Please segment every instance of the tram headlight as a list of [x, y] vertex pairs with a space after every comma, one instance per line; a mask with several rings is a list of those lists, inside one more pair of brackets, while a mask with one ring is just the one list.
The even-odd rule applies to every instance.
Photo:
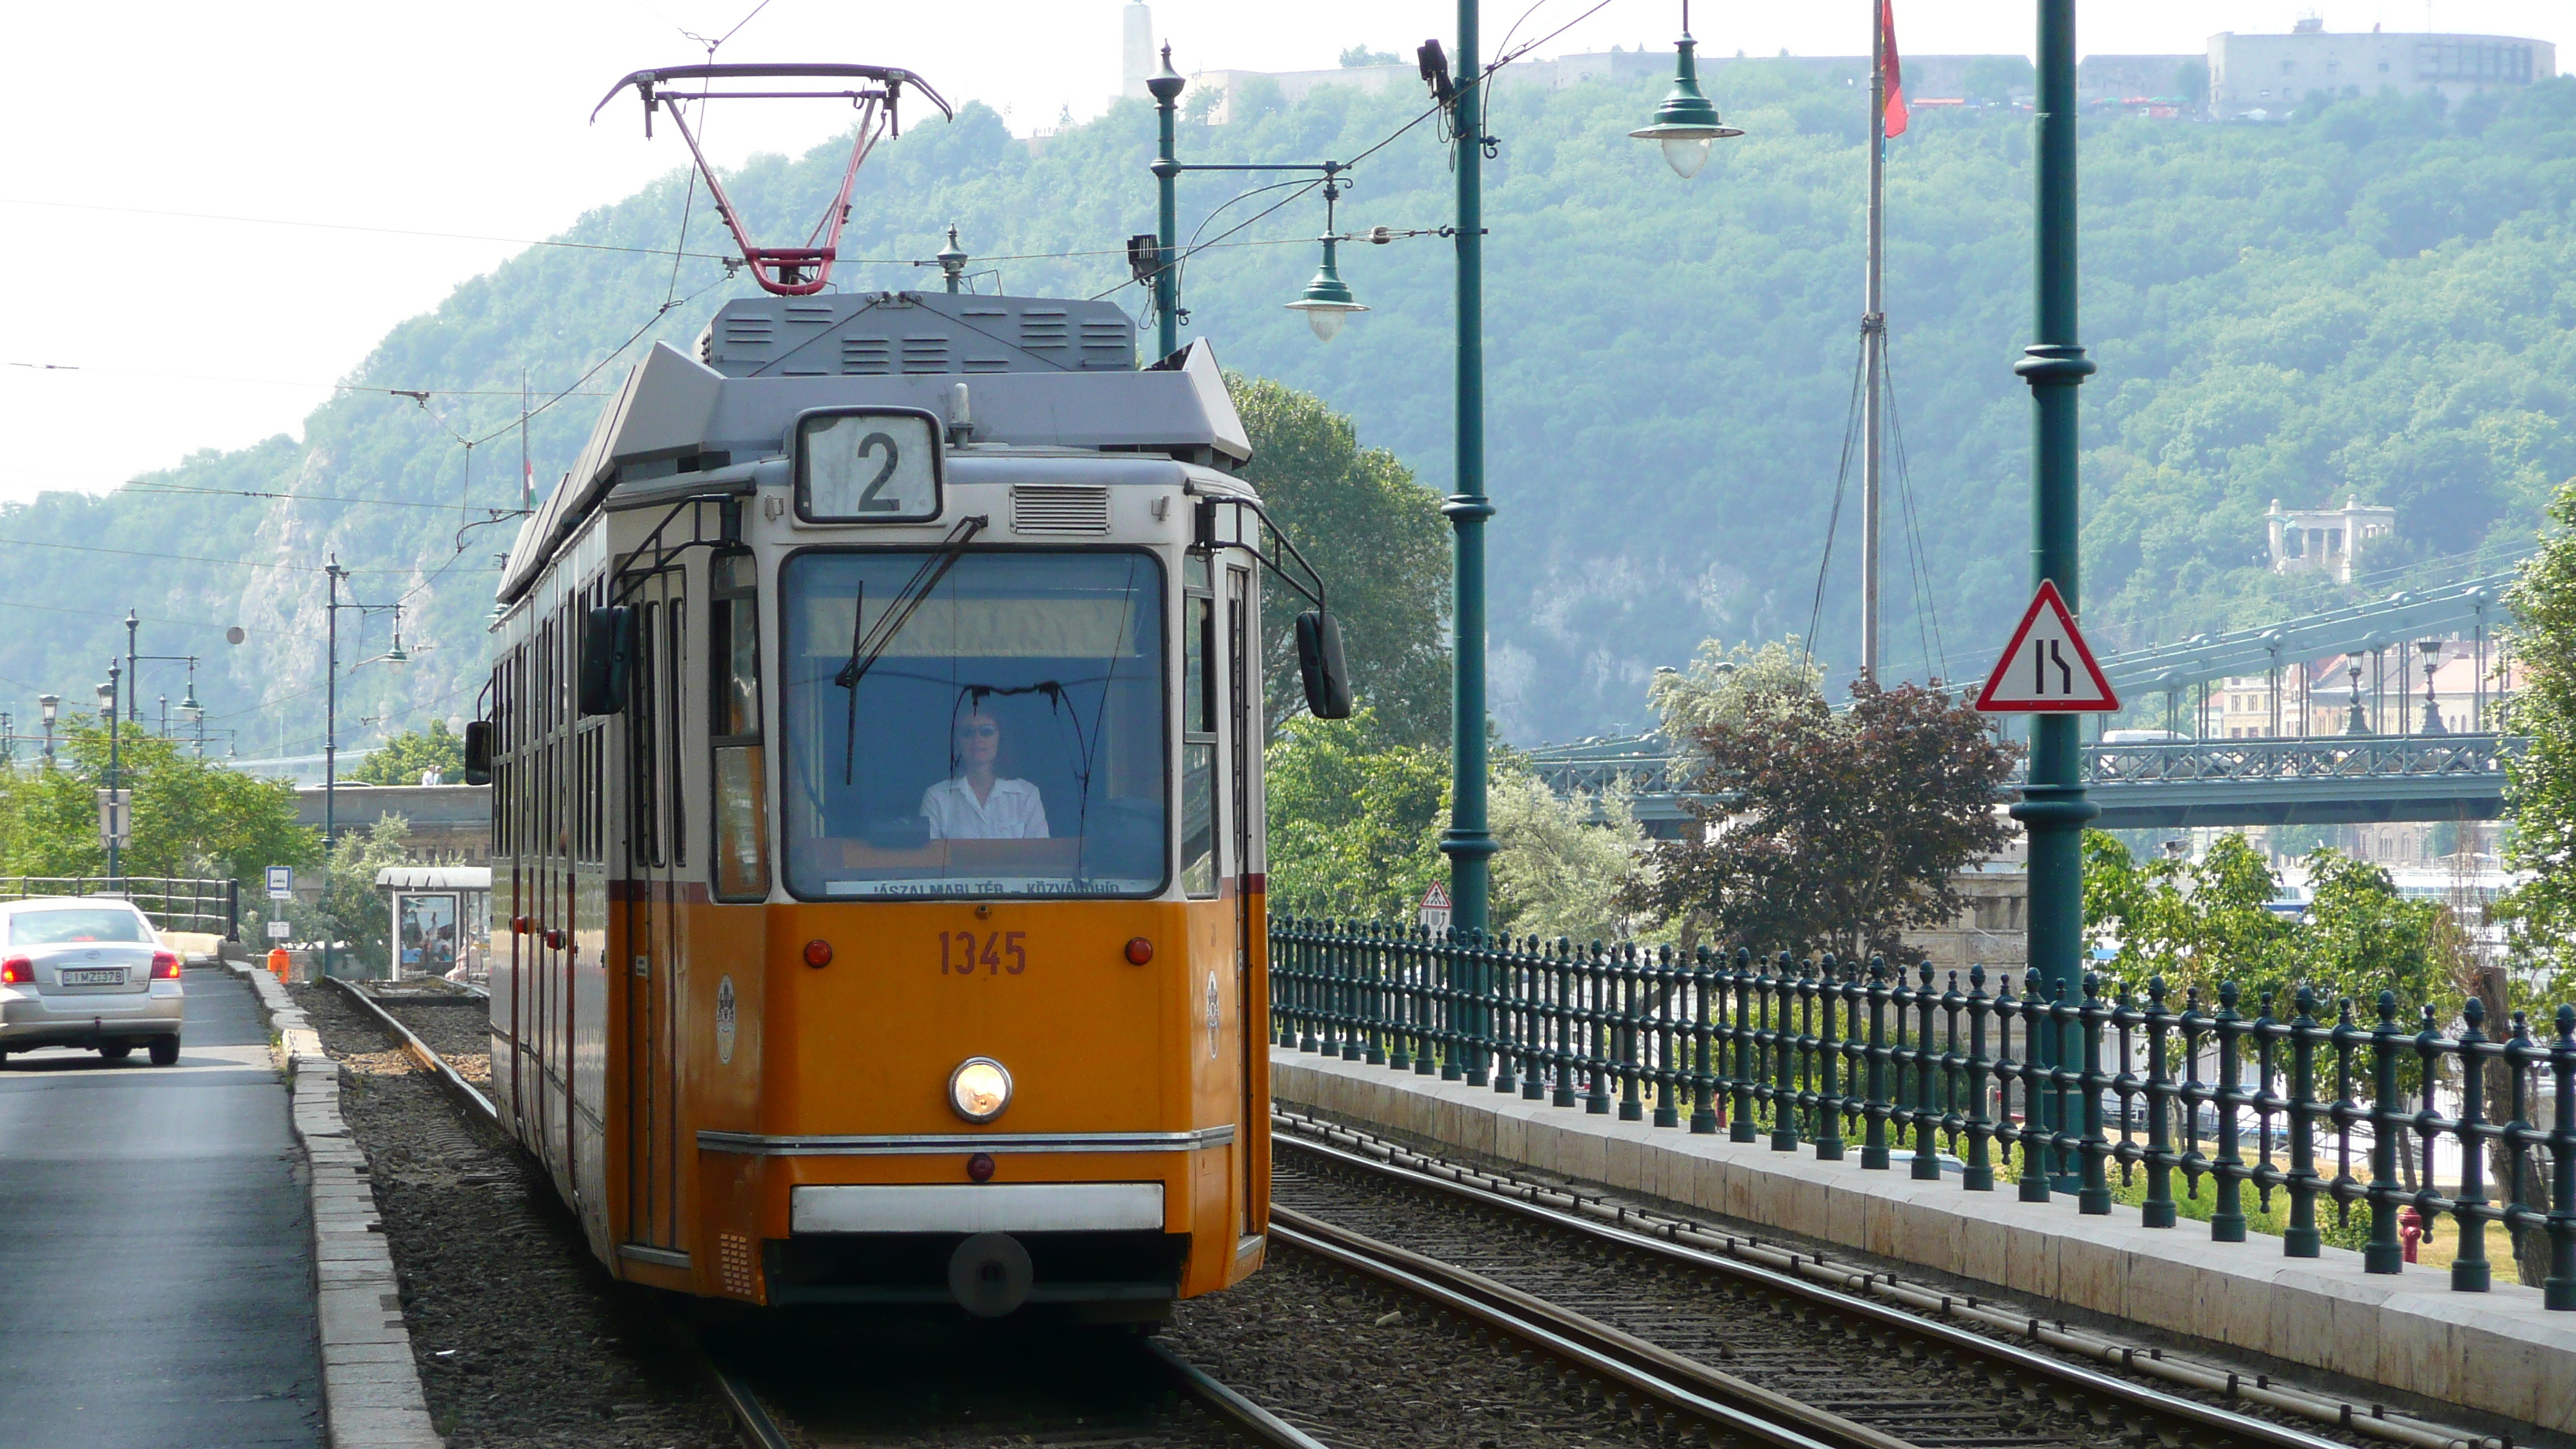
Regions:
[[959, 1064], [952, 1072], [949, 1082], [949, 1095], [952, 1107], [962, 1118], [975, 1123], [988, 1122], [998, 1117], [1008, 1105], [1012, 1092], [1012, 1081], [1009, 1073], [999, 1062], [987, 1057], [973, 1057]]

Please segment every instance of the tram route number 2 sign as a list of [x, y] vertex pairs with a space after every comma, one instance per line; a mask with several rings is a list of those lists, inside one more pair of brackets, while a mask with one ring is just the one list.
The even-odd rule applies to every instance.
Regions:
[[1977, 711], [1995, 713], [2111, 712], [2120, 708], [2117, 695], [2095, 659], [2053, 581], [2044, 579], [1975, 702]]

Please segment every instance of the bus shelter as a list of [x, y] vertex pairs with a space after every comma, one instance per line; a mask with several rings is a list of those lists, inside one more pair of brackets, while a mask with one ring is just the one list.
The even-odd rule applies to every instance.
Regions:
[[387, 898], [390, 911], [390, 976], [394, 979], [424, 976], [479, 981], [488, 977], [491, 871], [488, 866], [403, 866], [384, 867], [377, 875], [376, 886]]

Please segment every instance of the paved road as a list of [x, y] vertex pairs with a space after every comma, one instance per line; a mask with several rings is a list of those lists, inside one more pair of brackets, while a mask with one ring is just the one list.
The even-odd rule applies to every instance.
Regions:
[[318, 1446], [322, 1416], [308, 1215], [284, 1089], [270, 1065], [264, 1025], [249, 987], [221, 971], [189, 971], [184, 1053], [176, 1067], [150, 1068], [140, 1052], [118, 1064], [84, 1051], [49, 1049], [11, 1056], [0, 1068], [0, 1440], [12, 1449]]

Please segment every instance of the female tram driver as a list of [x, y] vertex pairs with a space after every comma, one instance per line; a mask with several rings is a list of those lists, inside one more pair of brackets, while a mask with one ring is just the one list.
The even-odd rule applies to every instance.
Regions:
[[1049, 835], [1042, 799], [1038, 788], [1025, 779], [997, 777], [996, 766], [1000, 745], [1000, 726], [994, 716], [978, 711], [961, 720], [955, 733], [957, 756], [964, 770], [959, 776], [932, 784], [923, 793], [919, 813], [926, 818], [932, 839], [1042, 839]]

